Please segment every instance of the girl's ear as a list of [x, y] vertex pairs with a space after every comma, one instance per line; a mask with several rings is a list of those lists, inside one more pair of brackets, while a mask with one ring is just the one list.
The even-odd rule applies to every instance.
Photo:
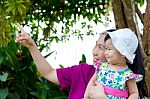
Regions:
[[130, 63], [127, 58], [123, 55], [121, 55], [123, 56], [121, 57], [125, 59], [126, 63]]

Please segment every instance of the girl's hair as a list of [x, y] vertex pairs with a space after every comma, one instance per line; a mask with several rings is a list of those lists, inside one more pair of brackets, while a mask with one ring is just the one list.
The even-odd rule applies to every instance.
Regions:
[[[135, 52], [136, 55], [134, 60], [133, 64], [131, 64], [127, 62], [128, 67], [130, 68], [132, 72], [136, 74], [140, 74], [143, 75], [143, 79], [137, 83], [137, 85], [139, 93], [140, 99], [146, 97], [148, 97], [148, 91], [145, 79], [145, 73], [144, 64], [143, 57], [141, 51], [140, 45], [138, 43], [138, 46]], [[106, 40], [110, 39], [110, 35], [109, 37], [108, 33], [105, 37], [104, 41], [106, 42]], [[114, 30], [112, 31], [108, 31], [109, 32], [111, 32], [116, 31]], [[107, 33], [107, 30], [106, 32]]]

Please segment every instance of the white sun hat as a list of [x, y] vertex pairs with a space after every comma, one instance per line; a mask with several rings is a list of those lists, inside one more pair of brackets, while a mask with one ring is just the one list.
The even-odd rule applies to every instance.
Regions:
[[111, 32], [107, 32], [109, 35], [112, 41], [112, 43], [117, 50], [123, 55], [127, 58], [128, 61], [132, 64], [135, 57], [135, 54], [134, 54], [138, 46], [138, 41], [137, 37], [133, 31], [128, 28], [123, 28], [125, 29], [119, 29], [115, 31]]

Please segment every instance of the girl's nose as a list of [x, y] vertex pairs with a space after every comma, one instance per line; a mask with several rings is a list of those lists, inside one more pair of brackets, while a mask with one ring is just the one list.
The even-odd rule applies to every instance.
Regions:
[[107, 50], [105, 50], [104, 54], [105, 52], [105, 55], [108, 55], [109, 51]]

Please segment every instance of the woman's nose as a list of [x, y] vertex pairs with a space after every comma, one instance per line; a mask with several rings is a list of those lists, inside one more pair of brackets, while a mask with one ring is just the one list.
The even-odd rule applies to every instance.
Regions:
[[97, 53], [93, 52], [93, 56], [97, 56]]
[[98, 52], [96, 51], [98, 50], [97, 47], [94, 47], [93, 52], [93, 56], [97, 56]]

